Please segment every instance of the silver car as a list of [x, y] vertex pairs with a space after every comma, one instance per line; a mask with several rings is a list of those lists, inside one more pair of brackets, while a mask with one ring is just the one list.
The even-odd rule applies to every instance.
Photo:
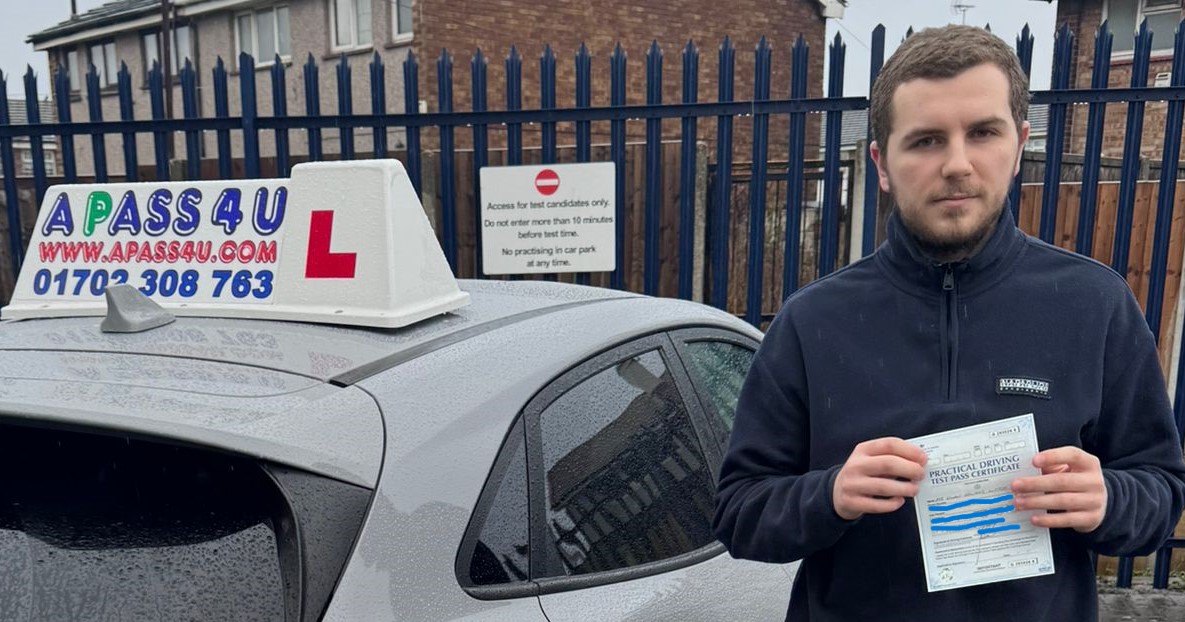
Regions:
[[0, 561], [0, 620], [508, 620], [523, 621], [780, 619], [785, 614], [794, 567], [732, 560], [711, 534], [714, 479], [726, 443], [739, 389], [761, 334], [732, 316], [694, 303], [547, 282], [461, 281], [472, 304], [400, 329], [359, 328], [272, 320], [182, 317], [167, 326], [126, 334], [100, 332], [100, 317], [33, 319], [0, 323]]

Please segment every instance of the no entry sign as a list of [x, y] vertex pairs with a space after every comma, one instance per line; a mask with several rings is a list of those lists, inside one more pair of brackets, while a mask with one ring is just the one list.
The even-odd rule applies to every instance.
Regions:
[[560, 181], [558, 174], [553, 169], [544, 169], [537, 174], [535, 178], [535, 189], [542, 195], [547, 196], [551, 196], [559, 189]]
[[484, 274], [515, 274], [613, 271], [616, 263], [615, 165], [611, 162], [487, 167], [480, 168], [482, 270]]

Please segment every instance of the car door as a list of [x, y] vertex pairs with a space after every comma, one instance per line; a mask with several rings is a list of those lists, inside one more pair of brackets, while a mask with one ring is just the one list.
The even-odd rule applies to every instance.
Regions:
[[539, 588], [540, 602], [550, 622], [639, 619], [717, 620], [726, 619], [774, 619], [785, 615], [791, 578], [780, 566], [733, 560], [715, 539], [710, 527], [717, 470], [721, 456], [724, 426], [709, 421], [717, 415], [705, 409], [671, 339], [665, 334], [655, 334], [610, 350], [563, 375], [533, 399], [524, 412], [531, 511], [531, 576]]
[[[741, 389], [759, 343], [749, 335], [725, 329], [706, 327], [697, 327], [672, 331], [670, 335], [681, 361], [686, 369], [699, 402], [706, 414], [706, 421], [718, 436], [722, 454], [727, 449]], [[783, 569], [792, 580], [796, 574], [799, 561], [781, 565]]]

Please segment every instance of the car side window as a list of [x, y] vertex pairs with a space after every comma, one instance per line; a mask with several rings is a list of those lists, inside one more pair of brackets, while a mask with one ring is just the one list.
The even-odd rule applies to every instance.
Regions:
[[470, 586], [487, 586], [523, 582], [529, 580], [529, 529], [525, 447], [522, 441], [522, 426], [516, 426], [487, 485], [487, 493], [474, 518], [475, 524], [468, 532], [477, 534], [476, 538], [468, 538], [462, 548], [462, 555], [465, 560], [458, 571]]
[[754, 358], [753, 350], [730, 342], [705, 340], [687, 342], [685, 346], [687, 365], [705, 406], [712, 410], [729, 431], [732, 429], [741, 388]]
[[538, 426], [544, 473], [546, 536], [549, 557], [558, 557], [563, 575], [580, 575], [635, 566], [691, 552], [715, 541], [710, 529], [714, 489], [710, 466], [699, 444], [683, 400], [660, 349], [626, 358], [571, 387], [540, 412]]

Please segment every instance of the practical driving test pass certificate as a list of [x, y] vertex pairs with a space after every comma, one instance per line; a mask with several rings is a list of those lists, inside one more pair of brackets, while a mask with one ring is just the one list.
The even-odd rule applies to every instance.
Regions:
[[1055, 571], [1048, 529], [1031, 525], [1030, 517], [1038, 511], [1017, 511], [1009, 484], [1016, 478], [1040, 475], [1040, 470], [1032, 465], [1033, 456], [1039, 451], [1032, 413], [1006, 419], [910, 439], [927, 454], [926, 476], [921, 482], [915, 505], [929, 592], [933, 592], [1049, 574]]

